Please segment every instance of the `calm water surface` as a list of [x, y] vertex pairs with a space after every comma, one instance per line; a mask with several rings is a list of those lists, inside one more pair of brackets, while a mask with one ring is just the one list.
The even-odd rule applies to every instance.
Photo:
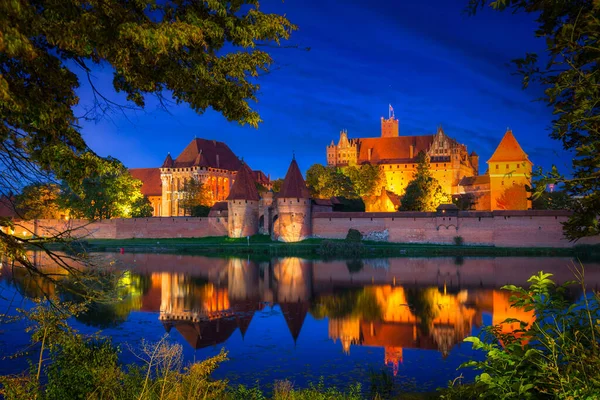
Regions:
[[[169, 340], [183, 345], [185, 361], [200, 360], [217, 354], [223, 347], [228, 350], [230, 359], [217, 370], [216, 377], [250, 385], [258, 383], [267, 389], [277, 379], [289, 379], [297, 386], [305, 386], [324, 377], [327, 383], [345, 387], [354, 380], [368, 385], [370, 371], [388, 370], [406, 390], [425, 391], [444, 385], [462, 373], [469, 380], [474, 372], [456, 369], [463, 361], [483, 357], [462, 339], [478, 334], [483, 326], [497, 323], [509, 317], [532, 321], [533, 315], [509, 307], [508, 294], [498, 289], [505, 284], [526, 285], [527, 278], [539, 270], [551, 272], [559, 283], [572, 279], [572, 260], [563, 258], [395, 258], [354, 261], [319, 261], [296, 258], [281, 258], [264, 261], [235, 258], [229, 259], [157, 254], [103, 254], [115, 260], [128, 271], [124, 277], [124, 300], [114, 305], [98, 305], [90, 312], [71, 322], [81, 332], [91, 333], [100, 330], [123, 348], [122, 359], [127, 363], [136, 361], [127, 346], [135, 347], [143, 340], [158, 341], [167, 333]], [[54, 291], [50, 284], [29, 278], [22, 270], [5, 267], [0, 270], [0, 308], [9, 314], [32, 305], [27, 298]], [[5, 357], [25, 348], [30, 343], [22, 322], [0, 323], [0, 354]], [[27, 368], [26, 358], [0, 360], [0, 374], [15, 373]], [[597, 288], [600, 283], [600, 264], [587, 264], [586, 277], [589, 288]], [[39, 264], [52, 268], [44, 257], [38, 256]]]

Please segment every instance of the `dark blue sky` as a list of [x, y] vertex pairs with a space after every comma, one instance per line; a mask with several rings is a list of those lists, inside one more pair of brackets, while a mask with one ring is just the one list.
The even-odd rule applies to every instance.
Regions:
[[[392, 104], [400, 121], [400, 135], [432, 134], [440, 123], [447, 134], [480, 154], [480, 171], [509, 126], [534, 164], [547, 168], [553, 163], [563, 166], [571, 159], [558, 142], [548, 139], [548, 128], [552, 115], [543, 103], [533, 101], [542, 94], [538, 89], [522, 90], [520, 77], [511, 75], [512, 67], [507, 63], [529, 51], [543, 51], [544, 42], [533, 37], [535, 26], [532, 17], [484, 10], [474, 17], [463, 15], [466, 0], [394, 1], [376, 0], [362, 1], [286, 0], [286, 2], [266, 1], [261, 3], [264, 11], [283, 13], [300, 28], [288, 43], [312, 48], [309, 52], [292, 49], [273, 49], [272, 54], [279, 68], [262, 77], [258, 103], [252, 106], [260, 112], [264, 121], [258, 129], [237, 126], [211, 110], [199, 116], [185, 105], [171, 107], [168, 113], [158, 108], [154, 100], [149, 100], [145, 111], [112, 114], [100, 121], [83, 123], [83, 134], [91, 148], [101, 155], [112, 155], [131, 167], [159, 167], [169, 151], [176, 157], [195, 136], [224, 141], [254, 169], [261, 169], [275, 178], [284, 176], [294, 151], [303, 172], [314, 163], [325, 163], [325, 146], [338, 138], [340, 129], [347, 129], [351, 137], [380, 136], [380, 116], [387, 115], [388, 103]], [[94, 74], [98, 87], [115, 99], [123, 99], [112, 93], [110, 67], [96, 69]], [[89, 87], [82, 82], [80, 92], [82, 108], [92, 103]]]

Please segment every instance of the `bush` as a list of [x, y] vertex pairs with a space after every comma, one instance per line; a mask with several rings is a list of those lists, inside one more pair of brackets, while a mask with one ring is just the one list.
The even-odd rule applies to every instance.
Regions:
[[[600, 394], [600, 327], [597, 322], [600, 311], [600, 294], [586, 292], [582, 271], [576, 271], [583, 294], [582, 301], [571, 303], [567, 288], [573, 281], [558, 287], [550, 278], [551, 274], [540, 272], [529, 279], [530, 285], [529, 289], [509, 285], [502, 288], [515, 294], [510, 299], [512, 307], [535, 312], [535, 321], [530, 324], [513, 319], [506, 319], [501, 325], [485, 328], [481, 337], [469, 337], [464, 340], [472, 343], [474, 349], [486, 352], [485, 360], [467, 362], [460, 367], [471, 367], [483, 371], [476, 378], [474, 384], [465, 386], [452, 384], [442, 397], [447, 399], [485, 398], [490, 399], [540, 399], [548, 398], [571, 399], [597, 399]], [[502, 330], [502, 324], [520, 322], [520, 329], [507, 333]]]
[[462, 236], [455, 236], [453, 239], [455, 245], [460, 246], [464, 244], [464, 238], [463, 240]]
[[362, 239], [362, 234], [358, 230], [350, 228], [348, 231], [346, 238], [346, 241], [356, 242], [360, 242]]

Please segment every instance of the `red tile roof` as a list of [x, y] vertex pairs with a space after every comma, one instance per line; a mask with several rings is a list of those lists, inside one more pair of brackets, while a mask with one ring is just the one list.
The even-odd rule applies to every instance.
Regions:
[[197, 166], [201, 166], [222, 169], [232, 171], [240, 170], [241, 162], [229, 147], [225, 143], [213, 140], [202, 139], [196, 138], [190, 143], [174, 161], [173, 167], [177, 168]]
[[483, 185], [490, 184], [490, 176], [487, 174], [483, 175], [482, 175], [467, 177], [463, 177], [459, 182], [459, 186], [466, 186]]
[[258, 170], [254, 170], [253, 172], [252, 170], [253, 177], [256, 182], [261, 184], [264, 185], [268, 185], [270, 184], [270, 180], [262, 171]]
[[172, 168], [174, 164], [173, 160], [170, 154], [170, 152], [165, 159], [165, 160], [162, 165], [161, 168]]
[[159, 168], [137, 168], [128, 170], [133, 178], [141, 180], [143, 183], [141, 190], [142, 194], [146, 196], [162, 196], [161, 179], [160, 175], [161, 173]]
[[[376, 164], [382, 162], [394, 162], [392, 161], [402, 162], [409, 161], [416, 158], [420, 151], [427, 152], [433, 141], [435, 135], [423, 135], [419, 136], [406, 136], [379, 138], [363, 138], [359, 139], [359, 148], [358, 163], [360, 164], [368, 162]], [[410, 157], [410, 146], [413, 145], [413, 158]], [[369, 160], [369, 149], [372, 149], [371, 153], [371, 157]]]
[[310, 198], [310, 193], [308, 189], [300, 171], [297, 163], [295, 159], [293, 159], [287, 172], [281, 187], [280, 191], [277, 195], [277, 197], [282, 198]]
[[492, 156], [488, 161], [488, 162], [525, 161], [529, 161], [527, 154], [523, 150], [517, 141], [513, 134], [511, 130], [507, 130], [507, 131]]
[[244, 162], [236, 175], [235, 181], [228, 196], [227, 200], [252, 200], [257, 201], [261, 198], [258, 193], [252, 171], [250, 169]]

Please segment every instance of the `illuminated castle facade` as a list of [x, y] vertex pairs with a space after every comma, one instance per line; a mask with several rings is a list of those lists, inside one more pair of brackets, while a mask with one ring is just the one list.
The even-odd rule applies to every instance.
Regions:
[[439, 126], [436, 133], [430, 135], [400, 136], [399, 122], [392, 113], [388, 119], [381, 118], [381, 136], [373, 138], [349, 138], [346, 130], [341, 131], [337, 145], [332, 141], [326, 149], [327, 165], [342, 168], [367, 164], [378, 165], [385, 174], [385, 186], [381, 188], [380, 194], [371, 199], [365, 199], [367, 211], [395, 211], [398, 206], [397, 196], [403, 195], [408, 184], [413, 178], [417, 169], [417, 156], [421, 151], [427, 156], [432, 176], [439, 182], [444, 192], [456, 196], [468, 193], [476, 198], [474, 210], [518, 209], [526, 210], [532, 207], [524, 187], [530, 183], [532, 164], [509, 129], [491, 158], [487, 162], [489, 171], [482, 175], [479, 174], [479, 156], [473, 151], [469, 154], [467, 146], [450, 137]]
[[[242, 167], [242, 162], [225, 143], [214, 140], [195, 138], [181, 153], [178, 157], [173, 159], [169, 153], [160, 168], [146, 168], [130, 169], [131, 176], [144, 182], [141, 191], [150, 201], [153, 207], [153, 216], [162, 216], [167, 217], [184, 215], [184, 210], [180, 207], [179, 203], [183, 196], [182, 189], [186, 180], [193, 179], [201, 182], [208, 191], [208, 205], [212, 205], [227, 198], [235, 181], [237, 172]], [[250, 171], [253, 181], [268, 189], [272, 186], [269, 178], [262, 171]]]

